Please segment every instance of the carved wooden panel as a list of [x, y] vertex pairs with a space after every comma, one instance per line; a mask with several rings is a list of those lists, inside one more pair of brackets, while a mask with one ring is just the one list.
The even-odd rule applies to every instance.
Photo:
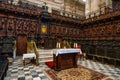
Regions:
[[104, 37], [106, 33], [106, 28], [107, 27], [103, 26], [102, 25], [101, 29], [100, 33], [101, 31], [100, 35]]
[[104, 30], [102, 27], [97, 28], [98, 31], [97, 32], [99, 37], [103, 36]]
[[30, 20], [22, 20], [24, 21], [23, 24], [22, 33], [28, 35], [30, 24]]
[[65, 34], [66, 30], [64, 26], [63, 29], [63, 34]]
[[92, 36], [92, 32], [90, 28], [86, 29], [85, 33], [86, 31], [86, 37], [88, 37]]
[[16, 34], [22, 34], [22, 27], [24, 23], [22, 20], [23, 19], [16, 19]]
[[68, 28], [65, 28], [65, 34], [69, 33], [68, 32]]
[[57, 30], [56, 26], [53, 26], [54, 29], [53, 30], [54, 34], [55, 32], [56, 34]]
[[24, 19], [16, 19], [16, 31], [17, 35], [20, 34], [25, 34], [29, 36], [30, 37], [35, 37], [37, 33], [38, 24], [37, 21], [28, 20]]
[[96, 29], [97, 33], [96, 34], [98, 38], [99, 35], [99, 27], [96, 27]]
[[113, 26], [111, 25], [107, 25], [106, 28], [106, 35], [108, 36], [112, 36], [113, 32]]
[[6, 35], [5, 32], [6, 20], [6, 18], [4, 18], [0, 17], [0, 36], [5, 36]]
[[80, 37], [84, 37], [84, 31], [82, 30], [80, 30]]
[[61, 34], [65, 34], [63, 32], [63, 27], [61, 27]]
[[56, 27], [57, 26], [52, 27], [54, 28], [53, 31], [55, 34], [57, 29]]
[[31, 21], [31, 23], [29, 25], [29, 36], [34, 37], [36, 36], [37, 32], [37, 22], [35, 21]]
[[53, 32], [53, 25], [50, 25], [50, 28], [49, 31], [51, 35]]
[[77, 67], [77, 54], [75, 53], [69, 53], [67, 54], [59, 54], [57, 57], [54, 53], [53, 55], [54, 63], [55, 67], [53, 68], [56, 70], [60, 70], [69, 68], [73, 68], [74, 66], [74, 68]]
[[70, 35], [70, 36], [74, 36], [73, 33], [74, 33], [73, 30], [74, 32], [73, 28], [68, 28], [69, 31], [68, 31]]
[[57, 33], [61, 34], [61, 28], [62, 27], [58, 26], [58, 30], [59, 32]]
[[120, 1], [118, 0], [112, 0], [112, 5], [113, 9], [116, 9], [120, 7]]
[[53, 27], [55, 26], [51, 25], [50, 26], [50, 30], [49, 30], [51, 34], [54, 33], [54, 28]]
[[56, 26], [56, 33], [59, 33], [59, 27]]
[[[36, 16], [40, 14], [41, 10], [41, 8], [36, 6], [31, 5], [26, 3], [27, 4], [21, 5], [24, 3], [20, 4], [20, 6], [13, 5], [5, 3], [0, 3], [0, 8], [3, 10], [8, 9], [6, 10], [14, 11], [22, 13], [26, 13], [30, 15], [36, 15]], [[4, 1], [9, 1], [7, 0], [1, 0]], [[25, 7], [25, 5], [26, 5], [26, 6]]]
[[76, 35], [76, 29], [73, 29], [73, 35], [77, 36]]
[[71, 37], [72, 32], [71, 31], [72, 28], [70, 28], [69, 27], [68, 32]]
[[7, 21], [7, 36], [15, 36], [15, 20], [12, 18], [8, 18]]
[[116, 35], [119, 36], [120, 36], [120, 24], [119, 22], [116, 26]]
[[86, 37], [88, 36], [88, 32], [87, 29], [85, 29], [83, 30], [84, 34], [83, 32], [85, 38]]
[[93, 37], [96, 37], [96, 29], [95, 28], [91, 28], [91, 33]]
[[79, 37], [79, 31], [81, 30], [77, 29], [76, 33]]

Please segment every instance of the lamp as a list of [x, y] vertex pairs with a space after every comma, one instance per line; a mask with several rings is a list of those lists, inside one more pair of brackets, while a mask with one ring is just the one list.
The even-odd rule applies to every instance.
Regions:
[[41, 33], [46, 34], [47, 32], [47, 26], [46, 25], [42, 25], [41, 28]]

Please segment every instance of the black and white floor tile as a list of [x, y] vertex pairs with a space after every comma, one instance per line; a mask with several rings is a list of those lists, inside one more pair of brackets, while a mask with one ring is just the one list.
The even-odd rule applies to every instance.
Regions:
[[[26, 63], [25, 67], [22, 62], [22, 58], [20, 57], [18, 57], [13, 63], [13, 64], [9, 66], [9, 68], [7, 72], [7, 75], [4, 80], [50, 80], [45, 76], [44, 72], [43, 74], [44, 69], [49, 69], [45, 64], [41, 64], [38, 66], [36, 66], [31, 63]], [[120, 69], [118, 68], [113, 67], [108, 65], [102, 64], [98, 62], [96, 62], [89, 60], [85, 60], [83, 61], [79, 60], [78, 63], [79, 64], [91, 69], [92, 69], [105, 74], [108, 75], [115, 80], [120, 80]]]

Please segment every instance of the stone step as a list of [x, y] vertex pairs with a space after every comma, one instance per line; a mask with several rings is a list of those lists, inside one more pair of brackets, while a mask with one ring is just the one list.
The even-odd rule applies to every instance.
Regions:
[[53, 61], [53, 50], [51, 49], [45, 50], [47, 49], [38, 49], [39, 55], [39, 62], [40, 64], [43, 63], [50, 61]]
[[51, 58], [39, 58], [39, 62], [42, 62], [53, 61], [53, 58], [49, 57]]
[[41, 56], [38, 58], [53, 58], [53, 56]]
[[53, 52], [37, 52], [42, 55], [43, 53], [43, 55], [46, 54], [53, 54]]
[[39, 63], [46, 63], [44, 62], [54, 61], [52, 60], [41, 60], [43, 61], [39, 61]]
[[39, 56], [43, 55], [44, 56], [52, 56], [54, 54], [50, 54], [42, 53], [44, 54], [39, 54]]
[[45, 49], [38, 49], [38, 52], [52, 52], [54, 50], [50, 49], [46, 50], [47, 49], [43, 50]]

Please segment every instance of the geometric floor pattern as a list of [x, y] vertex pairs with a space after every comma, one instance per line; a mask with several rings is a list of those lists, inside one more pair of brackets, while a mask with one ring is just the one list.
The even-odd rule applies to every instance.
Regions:
[[[41, 64], [38, 66], [36, 66], [31, 63], [28, 63], [24, 66], [20, 64], [22, 64], [22, 60], [21, 62], [22, 58], [20, 57], [19, 57], [15, 60], [14, 60], [13, 64], [9, 66], [7, 73], [7, 75], [4, 80], [49, 80], [45, 75], [43, 72], [45, 70], [49, 69], [45, 64]], [[78, 63], [79, 64], [86, 67], [94, 70], [105, 74], [108, 75], [115, 80], [120, 80], [120, 69], [118, 68], [113, 67], [109, 65], [102, 64], [98, 62], [96, 62], [89, 60], [84, 60], [86, 61], [79, 60]]]
[[98, 62], [96, 62], [89, 60], [85, 60], [87, 61], [79, 61], [79, 65], [80, 64], [86, 67], [91, 69], [105, 74], [109, 76], [115, 80], [120, 80], [120, 68], [116, 68], [112, 66], [106, 64], [102, 64]]
[[48, 69], [50, 69], [44, 64], [40, 64], [39, 66], [33, 65], [35, 64], [30, 63], [30, 59], [29, 61], [27, 60], [26, 64], [24, 67], [22, 60], [23, 59], [19, 57], [19, 59], [16, 59], [13, 63], [13, 64], [9, 66], [7, 73], [7, 75], [4, 80], [50, 80], [44, 75], [43, 70]]

